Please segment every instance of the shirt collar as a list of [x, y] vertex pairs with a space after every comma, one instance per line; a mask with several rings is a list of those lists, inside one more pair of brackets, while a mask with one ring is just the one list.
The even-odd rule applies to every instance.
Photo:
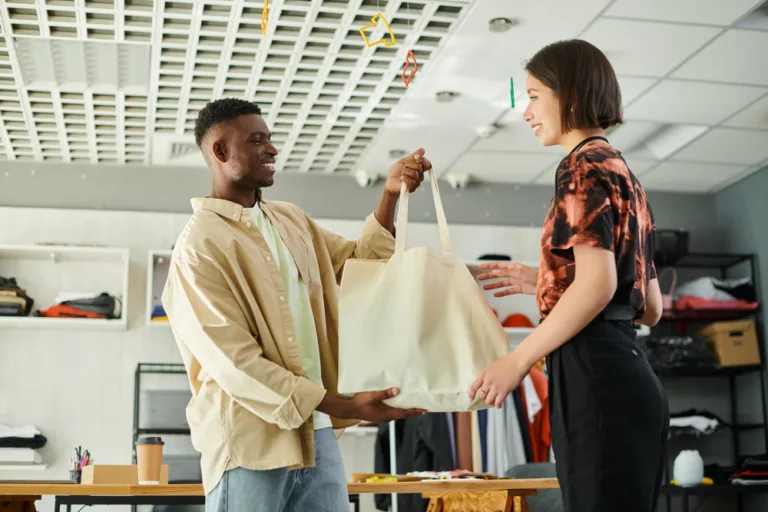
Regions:
[[[237, 221], [243, 216], [249, 216], [254, 208], [245, 208], [241, 205], [228, 200], [213, 198], [207, 196], [203, 197], [195, 197], [190, 200], [194, 212], [201, 210], [209, 210], [223, 217]], [[262, 206], [264, 206], [264, 201], [261, 201]]]

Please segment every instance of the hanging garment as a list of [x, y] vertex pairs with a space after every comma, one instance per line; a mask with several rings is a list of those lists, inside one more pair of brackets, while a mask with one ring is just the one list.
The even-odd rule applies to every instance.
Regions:
[[504, 430], [506, 439], [507, 459], [510, 467], [528, 463], [526, 452], [516, 409], [514, 393], [512, 393], [505, 399], [502, 410], [504, 414]]
[[450, 440], [451, 454], [453, 466], [453, 469], [456, 469], [458, 461], [457, 458], [457, 451], [456, 453], [457, 444], [455, 426], [453, 413], [444, 413], [446, 417], [446, 421], [448, 426]]
[[487, 471], [488, 443], [487, 436], [487, 414], [488, 410], [481, 410], [477, 412], [478, 420], [478, 426], [480, 438], [482, 465], [482, 471], [485, 472]]
[[513, 393], [515, 404], [516, 412], [524, 447], [527, 462], [533, 462], [532, 448], [530, 436], [530, 430], [528, 427], [528, 423], [527, 412], [525, 404], [525, 397], [522, 386], [519, 386]]
[[482, 473], [483, 461], [481, 444], [479, 424], [477, 411], [473, 411], [471, 418], [471, 429], [472, 451], [472, 471], [478, 473]]
[[551, 444], [551, 438], [548, 393], [548, 381], [545, 375], [538, 369], [532, 368], [528, 377], [534, 389], [533, 392], [537, 394], [538, 400], [541, 407], [535, 415], [531, 424], [531, 438], [533, 462], [547, 462], [549, 457], [549, 452]]
[[468, 412], [455, 412], [454, 415], [454, 424], [456, 432], [457, 465], [456, 469], [472, 471], [473, 467], [472, 443], [471, 430], [471, 417], [472, 413]]
[[387, 261], [353, 259], [346, 262], [341, 276], [339, 307], [339, 392], [346, 395], [397, 387], [401, 393], [383, 402], [393, 407], [418, 408], [433, 412], [465, 411], [489, 408], [488, 404], [478, 396], [470, 401], [469, 388], [486, 366], [509, 353], [509, 342], [506, 334], [484, 296], [484, 292], [461, 259], [454, 256], [434, 170], [429, 170], [442, 247], [442, 253], [423, 246], [407, 250], [408, 192], [403, 185], [398, 211], [395, 254]]
[[503, 405], [500, 409], [494, 408], [488, 409], [487, 434], [487, 457], [486, 464], [488, 473], [498, 476], [504, 476], [505, 472], [511, 467], [508, 455], [509, 450], [505, 428], [505, 418], [506, 412]]

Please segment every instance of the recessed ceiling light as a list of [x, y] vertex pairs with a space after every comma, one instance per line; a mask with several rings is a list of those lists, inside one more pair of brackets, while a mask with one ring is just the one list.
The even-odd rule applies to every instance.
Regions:
[[517, 19], [501, 17], [490, 19], [489, 24], [489, 31], [498, 33], [508, 31], [512, 27], [520, 23]]
[[460, 93], [455, 91], [440, 91], [436, 93], [436, 100], [439, 102], [449, 102], [451, 101], [460, 95]]

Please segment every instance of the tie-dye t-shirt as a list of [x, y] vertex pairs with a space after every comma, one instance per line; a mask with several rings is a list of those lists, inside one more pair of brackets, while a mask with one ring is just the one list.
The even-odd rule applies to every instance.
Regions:
[[603, 139], [591, 139], [573, 151], [560, 162], [556, 175], [556, 190], [542, 230], [541, 252], [537, 291], [537, 302], [542, 317], [546, 317], [575, 277], [574, 245], [582, 245], [603, 248], [614, 252], [617, 271], [617, 289], [611, 303], [630, 306], [637, 311], [637, 318], [644, 313], [646, 292], [649, 280], [657, 277], [653, 259], [653, 233], [655, 229], [652, 211], [642, 187], [619, 153]]

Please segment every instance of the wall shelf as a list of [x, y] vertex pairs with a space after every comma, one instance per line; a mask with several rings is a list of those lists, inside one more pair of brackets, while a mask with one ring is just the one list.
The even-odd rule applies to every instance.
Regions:
[[153, 250], [148, 253], [147, 274], [147, 293], [146, 300], [145, 321], [148, 326], [155, 328], [169, 328], [168, 320], [163, 320], [153, 319], [153, 310], [157, 307], [161, 306], [161, 299], [168, 273], [170, 260], [172, 253], [170, 250]]
[[7, 464], [5, 465], [0, 465], [0, 471], [44, 471], [49, 467], [45, 464]]
[[18, 286], [26, 291], [28, 296], [34, 300], [31, 314], [56, 304], [59, 294], [98, 295], [104, 291], [120, 300], [120, 318], [114, 319], [58, 318], [31, 316], [0, 316], [0, 328], [113, 331], [127, 330], [128, 312], [129, 250], [125, 248], [55, 245], [0, 245], [0, 265], [3, 277], [16, 279]]

